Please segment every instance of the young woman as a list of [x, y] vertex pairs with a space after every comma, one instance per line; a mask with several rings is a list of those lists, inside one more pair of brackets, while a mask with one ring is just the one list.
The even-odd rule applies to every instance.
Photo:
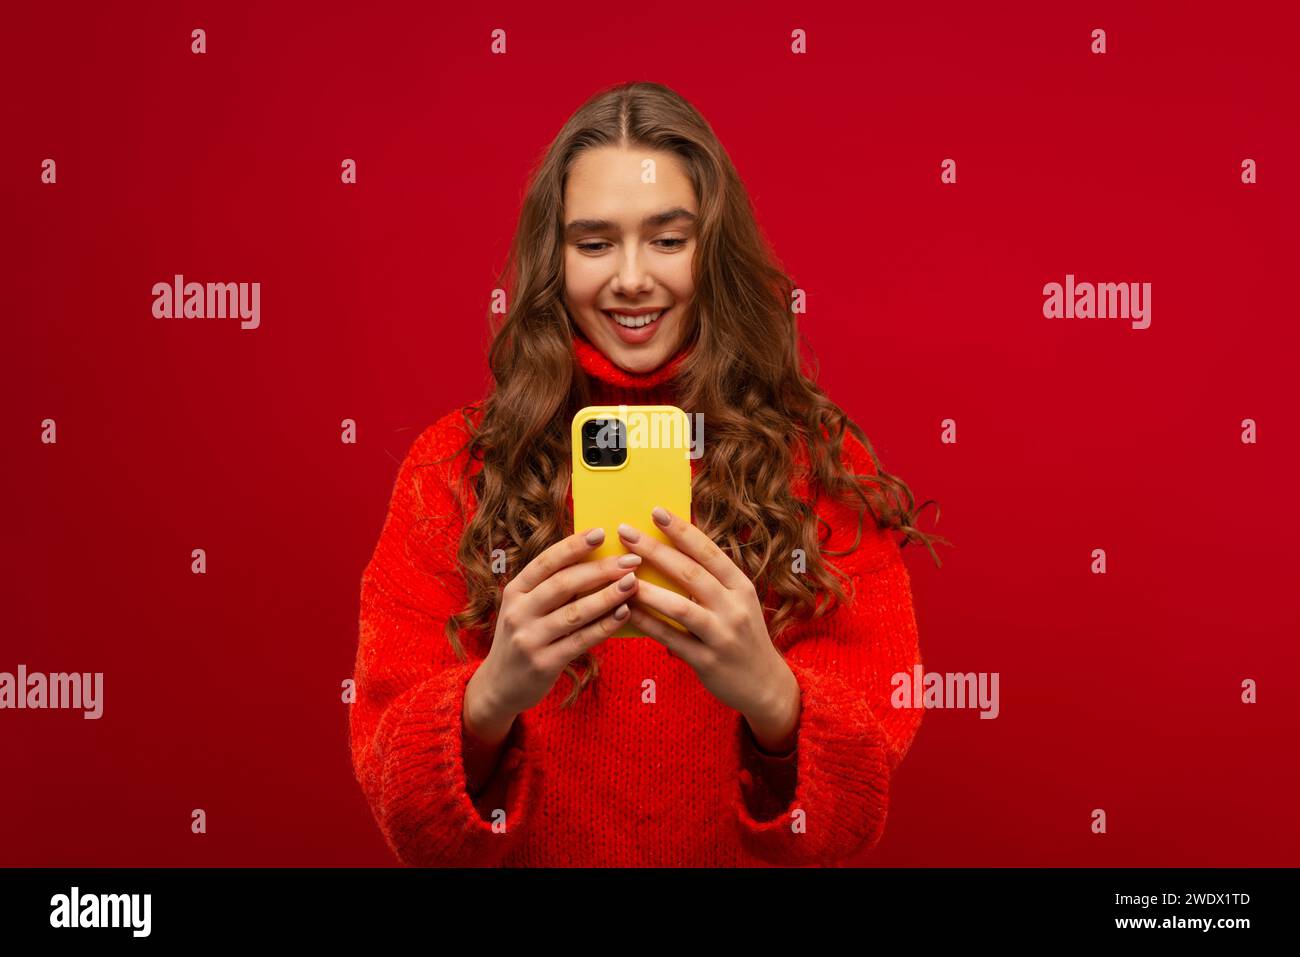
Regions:
[[[531, 181], [501, 287], [511, 294], [489, 351], [495, 387], [483, 402], [451, 412], [417, 437], [400, 469], [380, 540], [362, 578], [360, 634], [350, 732], [356, 775], [390, 849], [406, 864], [446, 866], [744, 866], [857, 863], [882, 835], [892, 774], [914, 740], [922, 711], [890, 706], [891, 677], [920, 663], [909, 578], [891, 529], [932, 549], [906, 484], [882, 471], [865, 434], [802, 372], [790, 283], [761, 239], [744, 186], [708, 124], [685, 100], [658, 83], [629, 83], [592, 98], [565, 124]], [[692, 517], [658, 510], [613, 529], [572, 529], [570, 422], [579, 407], [621, 403], [674, 404], [704, 420], [704, 456], [692, 461]], [[690, 599], [637, 577], [648, 564], [685, 586]], [[582, 560], [610, 534], [626, 548], [620, 559]], [[647, 612], [653, 609], [685, 626], [683, 635]], [[658, 521], [672, 546], [643, 533]], [[644, 637], [608, 637], [627, 622]]]

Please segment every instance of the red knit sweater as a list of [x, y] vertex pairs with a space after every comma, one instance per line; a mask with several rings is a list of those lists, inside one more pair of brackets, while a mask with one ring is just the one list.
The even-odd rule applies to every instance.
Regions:
[[[486, 652], [474, 635], [463, 641], [469, 660], [457, 661], [443, 630], [448, 616], [464, 607], [467, 591], [454, 558], [463, 526], [453, 489], [459, 488], [472, 516], [475, 496], [458, 479], [463, 459], [417, 469], [456, 450], [467, 438], [459, 408], [432, 424], [415, 440], [398, 472], [381, 538], [362, 576], [356, 698], [350, 713], [352, 759], [359, 783], [390, 849], [406, 864], [441, 866], [737, 866], [857, 865], [882, 836], [891, 777], [917, 732], [923, 711], [891, 707], [891, 676], [921, 662], [908, 575], [894, 540], [864, 516], [863, 541], [850, 556], [829, 559], [852, 578], [851, 600], [825, 619], [793, 625], [777, 644], [800, 685], [801, 707], [795, 750], [786, 758], [762, 756], [743, 716], [720, 703], [704, 688], [690, 667], [649, 637], [610, 638], [595, 648], [600, 674], [569, 709], [559, 707], [572, 685], [563, 673], [544, 701], [517, 717], [486, 788], [469, 794], [464, 749], [478, 746], [461, 725], [464, 688]], [[626, 374], [583, 338], [576, 338], [574, 351], [593, 388], [592, 404], [674, 404], [672, 383], [684, 352], [648, 375]], [[820, 497], [814, 507], [833, 530], [827, 549], [842, 549], [854, 541], [855, 510]], [[861, 443], [848, 437], [846, 459], [860, 475], [876, 471]], [[795, 494], [807, 500], [808, 485], [798, 467], [791, 481]], [[642, 701], [646, 678], [655, 683], [654, 703]]]

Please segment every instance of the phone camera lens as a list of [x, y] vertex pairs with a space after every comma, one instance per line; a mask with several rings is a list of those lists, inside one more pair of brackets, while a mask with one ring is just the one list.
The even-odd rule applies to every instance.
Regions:
[[597, 420], [592, 419], [584, 423], [583, 428], [583, 435], [590, 440], [596, 438], [600, 428]]
[[593, 448], [589, 448], [584, 451], [584, 460], [589, 465], [595, 466], [601, 464], [601, 453], [599, 449]]

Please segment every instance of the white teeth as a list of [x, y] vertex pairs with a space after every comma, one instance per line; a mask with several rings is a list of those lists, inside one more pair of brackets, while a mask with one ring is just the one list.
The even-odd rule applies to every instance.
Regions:
[[640, 316], [628, 316], [612, 312], [606, 313], [613, 317], [618, 324], [628, 328], [639, 328], [657, 320], [662, 315], [663, 309], [661, 311]]

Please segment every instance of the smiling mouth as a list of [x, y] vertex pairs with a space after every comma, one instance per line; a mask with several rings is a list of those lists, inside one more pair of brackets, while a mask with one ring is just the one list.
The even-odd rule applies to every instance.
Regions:
[[642, 328], [657, 322], [669, 309], [662, 309], [656, 312], [638, 316], [629, 316], [608, 310], [602, 310], [603, 313], [623, 328], [634, 329]]

